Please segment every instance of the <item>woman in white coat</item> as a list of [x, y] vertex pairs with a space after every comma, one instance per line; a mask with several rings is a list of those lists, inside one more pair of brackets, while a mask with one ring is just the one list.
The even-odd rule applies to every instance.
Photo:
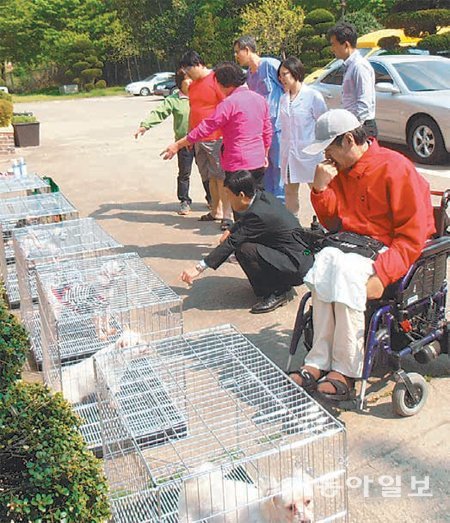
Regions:
[[290, 56], [281, 63], [278, 72], [280, 80], [286, 91], [280, 103], [281, 139], [281, 173], [285, 186], [285, 196], [286, 206], [294, 215], [298, 216], [299, 210], [299, 183], [312, 183], [316, 165], [323, 160], [323, 154], [313, 156], [303, 153], [303, 149], [315, 140], [315, 125], [318, 118], [328, 110], [321, 93], [303, 83], [305, 72], [304, 66], [298, 58]]

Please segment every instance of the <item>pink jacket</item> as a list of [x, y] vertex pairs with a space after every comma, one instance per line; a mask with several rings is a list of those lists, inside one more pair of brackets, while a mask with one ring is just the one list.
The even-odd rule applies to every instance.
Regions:
[[231, 171], [257, 169], [264, 166], [266, 154], [266, 150], [270, 147], [272, 136], [272, 129], [268, 104], [262, 96], [250, 90], [246, 85], [237, 88], [224, 100], [218, 104], [214, 113], [205, 119], [187, 135], [188, 142], [194, 143], [203, 139], [217, 129], [222, 129], [223, 143], [221, 154], [222, 168], [226, 171]]

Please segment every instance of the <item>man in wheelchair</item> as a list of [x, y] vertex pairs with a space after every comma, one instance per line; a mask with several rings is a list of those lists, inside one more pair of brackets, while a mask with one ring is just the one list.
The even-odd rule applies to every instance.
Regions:
[[326, 160], [317, 166], [311, 192], [311, 201], [321, 224], [329, 231], [346, 231], [381, 241], [379, 250], [372, 258], [362, 251], [349, 252], [333, 246], [324, 248], [317, 253], [314, 264], [304, 279], [312, 294], [312, 320], [314, 327], [312, 346], [301, 369], [290, 374], [291, 378], [306, 390], [315, 391], [327, 399], [339, 401], [353, 399], [355, 378], [361, 378], [364, 365], [365, 301], [380, 298], [386, 287], [399, 279], [420, 256], [426, 241], [435, 231], [433, 212], [429, 185], [419, 174], [412, 163], [401, 154], [379, 146], [375, 138], [368, 138], [356, 117], [344, 109], [329, 110], [319, 118], [316, 125], [316, 141], [304, 150], [312, 155], [324, 150]]

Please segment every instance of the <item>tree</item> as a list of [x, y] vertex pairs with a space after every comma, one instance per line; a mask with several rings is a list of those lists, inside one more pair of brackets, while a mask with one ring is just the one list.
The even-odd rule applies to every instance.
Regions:
[[362, 10], [354, 12], [345, 15], [345, 21], [353, 24], [356, 28], [357, 32], [359, 36], [367, 34], [378, 30], [383, 29], [383, 25], [369, 12], [365, 10]]
[[328, 63], [333, 56], [326, 35], [329, 29], [334, 25], [335, 21], [334, 15], [330, 12], [324, 9], [316, 9], [307, 14], [304, 20], [304, 25], [298, 34], [301, 50], [301, 59], [305, 66], [306, 72], [310, 72], [318, 68], [322, 67]]
[[240, 28], [242, 34], [252, 34], [256, 39], [259, 46], [263, 52], [278, 56], [285, 56], [287, 52], [292, 52], [298, 47], [297, 40], [298, 31], [303, 25], [304, 13], [302, 8], [298, 6], [294, 6], [291, 0], [263, 0], [259, 3], [253, 3], [248, 5], [243, 9], [241, 17], [242, 22]]
[[405, 34], [409, 36], [421, 37], [433, 34], [436, 34], [437, 30], [450, 24], [450, 5], [449, 0], [397, 0], [393, 6], [391, 12], [386, 21], [387, 27], [398, 28], [404, 28]]

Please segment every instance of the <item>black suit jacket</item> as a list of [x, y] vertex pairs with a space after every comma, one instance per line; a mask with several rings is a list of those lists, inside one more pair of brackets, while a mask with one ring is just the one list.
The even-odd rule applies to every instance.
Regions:
[[[231, 233], [227, 240], [213, 250], [204, 260], [208, 267], [216, 269], [244, 242], [258, 243], [258, 254], [266, 261], [280, 270], [286, 270], [292, 272], [292, 262], [296, 271], [300, 271], [303, 277], [313, 264], [313, 257], [309, 253], [307, 244], [302, 240], [301, 229], [297, 219], [286, 208], [282, 202], [271, 194], [264, 191], [257, 191], [254, 200], [248, 209], [243, 213], [231, 229]], [[277, 256], [277, 251], [284, 256]], [[288, 261], [284, 255], [288, 256]]]

